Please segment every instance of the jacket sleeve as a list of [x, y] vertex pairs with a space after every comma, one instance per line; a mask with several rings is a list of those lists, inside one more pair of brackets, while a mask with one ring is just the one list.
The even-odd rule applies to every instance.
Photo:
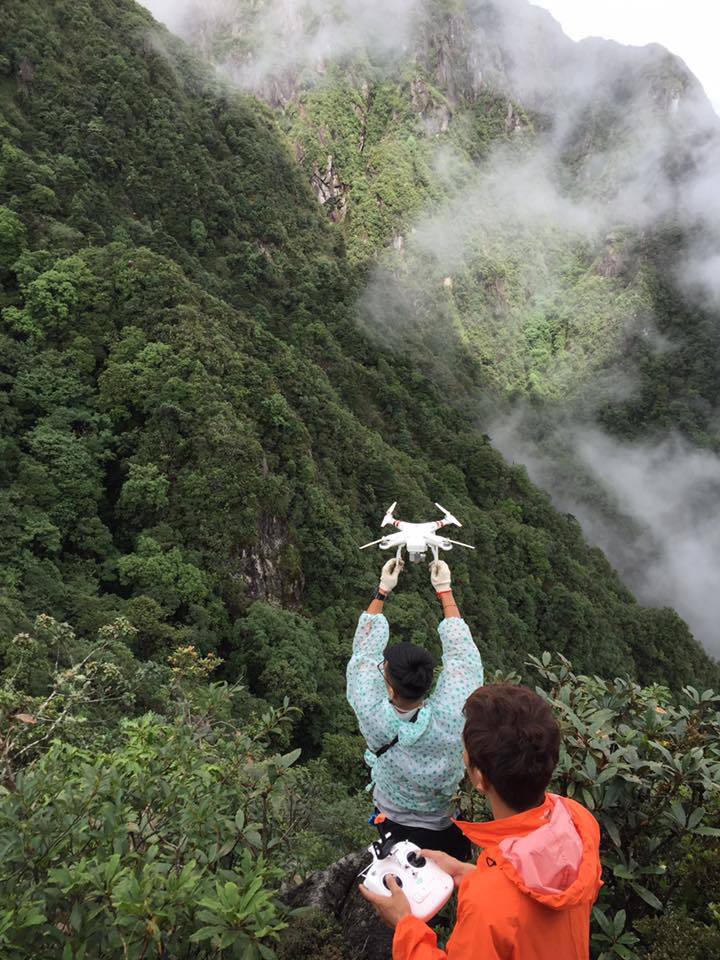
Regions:
[[371, 750], [378, 750], [396, 736], [399, 722], [389, 705], [386, 687], [377, 665], [383, 661], [384, 651], [389, 639], [389, 629], [387, 620], [383, 614], [373, 615], [364, 613], [360, 616], [353, 643], [353, 652], [347, 668], [347, 682], [346, 693], [348, 701], [357, 717], [361, 732]]
[[392, 960], [447, 960], [448, 954], [437, 946], [437, 937], [435, 933], [426, 923], [413, 916], [402, 918], [395, 930], [392, 947]]
[[515, 954], [513, 941], [492, 928], [477, 910], [471, 909], [459, 909], [457, 922], [447, 944], [447, 952], [438, 948], [436, 934], [427, 924], [414, 917], [405, 917], [397, 925], [393, 940], [392, 960], [510, 960]]
[[470, 694], [484, 683], [484, 670], [480, 653], [464, 620], [460, 618], [448, 618], [442, 621], [438, 629], [443, 649], [443, 668], [434, 693], [431, 699], [434, 707], [440, 715], [447, 714], [456, 717], [461, 716], [465, 701]]

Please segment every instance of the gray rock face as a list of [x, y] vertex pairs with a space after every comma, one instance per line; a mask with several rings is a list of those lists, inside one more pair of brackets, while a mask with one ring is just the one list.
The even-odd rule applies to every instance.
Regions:
[[260, 600], [281, 605], [289, 609], [297, 609], [300, 605], [304, 583], [300, 568], [295, 569], [288, 561], [288, 552], [291, 548], [290, 534], [287, 522], [284, 518], [264, 514], [260, 517], [256, 543], [240, 552], [238, 563], [239, 568], [238, 579], [244, 583], [248, 598], [255, 600]]
[[344, 950], [348, 956], [362, 960], [391, 960], [393, 932], [381, 923], [374, 911], [358, 892], [358, 875], [369, 863], [370, 855], [365, 851], [350, 854], [334, 864], [312, 875], [300, 885], [285, 893], [283, 898], [288, 905], [294, 907], [306, 906], [315, 908], [336, 918], [342, 929]]
[[347, 206], [347, 185], [342, 182], [332, 155], [328, 155], [326, 169], [321, 169], [318, 164], [314, 164], [311, 182], [319, 202], [328, 209], [331, 219], [335, 222], [341, 222], [345, 217]]

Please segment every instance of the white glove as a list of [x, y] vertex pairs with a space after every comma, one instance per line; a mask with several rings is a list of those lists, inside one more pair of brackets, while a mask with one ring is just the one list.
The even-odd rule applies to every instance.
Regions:
[[443, 561], [433, 561], [430, 565], [430, 572], [432, 585], [438, 593], [449, 591], [451, 588], [451, 572], [447, 563]]
[[397, 586], [399, 575], [404, 566], [404, 561], [394, 557], [386, 562], [382, 569], [379, 587], [380, 592], [388, 594]]

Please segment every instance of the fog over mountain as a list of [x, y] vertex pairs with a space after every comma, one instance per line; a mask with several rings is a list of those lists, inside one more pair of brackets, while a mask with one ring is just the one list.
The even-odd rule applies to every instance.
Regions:
[[[627, 264], [648, 239], [661, 231], [683, 235], [668, 278], [698, 310], [720, 310], [720, 124], [702, 89], [683, 62], [660, 46], [633, 48], [602, 40], [571, 41], [548, 12], [521, 0], [469, 3], [453, 17], [439, 41], [451, 111], [459, 74], [469, 90], [498, 89], [529, 112], [533, 122], [518, 120], [511, 140], [494, 146], [480, 163], [472, 163], [452, 145], [438, 141], [433, 169], [444, 195], [429, 202], [372, 271], [359, 313], [362, 327], [396, 350], [414, 355], [452, 391], [455, 342], [468, 334], [457, 329], [457, 308], [451, 301], [460, 275], [481, 271], [488, 258], [511, 257], [515, 282], [529, 303], [567, 305], [567, 259], [547, 257], [548, 249], [574, 244], [598, 258]], [[710, 588], [720, 577], [720, 541], [712, 518], [717, 512], [720, 463], [712, 449], [700, 450], [671, 430], [652, 428], [636, 442], [613, 437], [599, 425], [598, 414], [607, 403], [633, 397], [640, 388], [635, 372], [624, 363], [624, 338], [642, 336], [650, 355], [672, 355], [678, 344], [659, 330], [640, 276], [603, 316], [601, 304], [595, 315], [604, 337], [575, 380], [566, 371], [567, 357], [556, 357], [543, 375], [552, 386], [552, 402], [546, 406], [543, 443], [532, 442], [534, 409], [522, 398], [496, 398], [456, 387], [464, 404], [475, 404], [477, 420], [510, 459], [527, 464], [532, 477], [549, 491], [558, 506], [580, 517], [588, 538], [603, 547], [644, 601], [677, 607], [709, 650], [720, 652], [715, 624], [720, 620], [720, 595]], [[293, 84], [322, 85], [330, 63], [366, 53], [413, 57], [430, 3], [402, 1], [330, 4], [329, 0], [274, 0], [252, 8], [236, 0], [147, 1], [152, 13], [201, 47], [224, 30], [235, 42], [222, 65], [239, 85], [281, 104], [293, 94]], [[465, 306], [464, 323], [484, 331], [495, 323], [496, 365], [516, 376], [513, 344], [520, 334], [502, 311], [492, 319]], [[632, 524], [631, 543], [594, 501], [600, 488]], [[595, 479], [590, 493], [572, 487], [578, 469]], [[564, 456], [554, 455], [560, 441]]]

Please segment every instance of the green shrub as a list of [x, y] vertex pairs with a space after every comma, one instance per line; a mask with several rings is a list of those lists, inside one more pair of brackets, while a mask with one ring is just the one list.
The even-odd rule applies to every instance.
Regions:
[[[685, 955], [668, 944], [715, 944], [720, 933], [714, 904], [720, 897], [720, 695], [687, 687], [677, 697], [660, 684], [644, 688], [628, 680], [607, 681], [596, 676], [576, 675], [567, 659], [546, 653], [528, 664], [537, 682], [537, 691], [549, 701], [562, 727], [563, 743], [553, 789], [586, 805], [597, 816], [602, 832], [603, 887], [593, 915], [593, 951], [598, 960], [633, 960], [641, 956], [657, 960], [681, 960]], [[708, 960], [715, 953], [697, 953]]]
[[151, 954], [189, 957], [189, 944], [196, 944], [192, 957], [216, 957], [268, 958], [287, 915], [276, 897], [282, 872], [273, 860], [280, 828], [272, 813], [287, 770], [299, 752], [279, 757], [266, 751], [267, 736], [285, 719], [283, 714], [270, 714], [254, 729], [240, 729], [210, 713], [167, 721], [153, 715], [121, 722], [114, 747], [96, 752], [58, 741], [16, 778], [13, 789], [0, 792], [0, 847], [3, 851], [0, 887], [0, 954], [9, 958], [127, 957], [138, 960]]

